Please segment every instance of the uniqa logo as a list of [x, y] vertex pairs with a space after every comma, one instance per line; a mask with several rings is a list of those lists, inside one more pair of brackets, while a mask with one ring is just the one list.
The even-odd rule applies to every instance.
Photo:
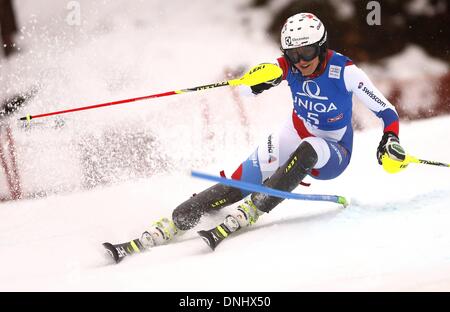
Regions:
[[319, 86], [315, 81], [311, 80], [307, 80], [303, 82], [302, 89], [303, 93], [297, 93], [300, 95], [307, 96], [313, 99], [326, 100], [328, 100], [328, 97], [324, 96], [320, 96], [321, 91]]

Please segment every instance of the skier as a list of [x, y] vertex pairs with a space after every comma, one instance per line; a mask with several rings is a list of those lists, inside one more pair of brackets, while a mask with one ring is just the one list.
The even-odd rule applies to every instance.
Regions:
[[[276, 79], [251, 87], [252, 93], [256, 95], [280, 84], [282, 80], [286, 80], [292, 93], [293, 105], [292, 115], [279, 131], [269, 136], [248, 159], [243, 162], [232, 175], [232, 179], [253, 183], [284, 191], [293, 191], [307, 175], [315, 179], [327, 180], [336, 178], [346, 169], [350, 161], [352, 151], [353, 131], [351, 122], [352, 116], [352, 98], [353, 94], [382, 120], [384, 126], [382, 137], [376, 152], [376, 156], [380, 165], [384, 156], [397, 161], [405, 160], [405, 152], [399, 143], [399, 118], [395, 108], [372, 83], [365, 73], [347, 57], [327, 48], [327, 32], [324, 25], [313, 13], [299, 13], [288, 18], [281, 30], [281, 48], [283, 55], [277, 59], [277, 64], [282, 70], [282, 75]], [[123, 251], [130, 253], [138, 252], [167, 242], [177, 235], [196, 226], [203, 214], [219, 209], [245, 199], [225, 219], [223, 223], [211, 230], [198, 232], [213, 249], [224, 238], [244, 227], [254, 224], [262, 214], [268, 213], [284, 199], [260, 193], [253, 193], [220, 184], [216, 184], [184, 202], [173, 210], [172, 220], [166, 218], [157, 222], [142, 234], [141, 238], [130, 242]]]

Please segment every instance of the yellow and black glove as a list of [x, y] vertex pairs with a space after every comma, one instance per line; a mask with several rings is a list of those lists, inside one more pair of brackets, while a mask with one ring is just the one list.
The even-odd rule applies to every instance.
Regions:
[[405, 161], [406, 155], [404, 148], [400, 144], [398, 136], [392, 132], [385, 132], [381, 140], [377, 149], [377, 159], [379, 164], [384, 166], [384, 162], [386, 157], [391, 161], [398, 162], [401, 166], [401, 163]]
[[282, 76], [278, 77], [280, 78], [273, 79], [273, 80], [258, 84], [259, 85], [251, 86], [252, 93], [256, 95], [262, 93], [262, 92], [280, 84], [282, 80]]
[[[262, 93], [262, 92], [280, 84], [283, 78], [283, 73], [281, 69], [273, 64], [262, 63], [256, 66], [251, 69], [249, 73], [261, 75], [265, 74], [267, 76], [272, 76], [276, 75], [276, 77], [261, 83], [254, 85], [250, 86], [253, 94], [258, 94]], [[268, 64], [270, 66], [264, 66]]]

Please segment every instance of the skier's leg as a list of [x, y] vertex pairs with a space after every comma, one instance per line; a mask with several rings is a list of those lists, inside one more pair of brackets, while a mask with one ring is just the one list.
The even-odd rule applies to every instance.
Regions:
[[140, 240], [142, 244], [147, 248], [163, 244], [171, 240], [177, 235], [192, 228], [197, 224], [204, 213], [209, 210], [219, 209], [241, 200], [244, 197], [239, 189], [234, 188], [220, 184], [217, 184], [193, 196], [175, 208], [172, 214], [172, 219], [164, 218], [153, 224], [143, 233]]
[[[283, 166], [278, 169], [263, 185], [272, 188], [290, 192], [296, 188], [306, 175], [310, 175], [316, 179], [327, 180], [335, 178], [345, 170], [349, 163], [351, 154], [343, 147], [339, 143], [321, 138], [313, 137], [304, 138], [297, 149]], [[274, 197], [261, 193], [253, 193], [251, 199], [257, 208], [264, 212], [269, 212], [284, 199], [276, 197]]]
[[[305, 140], [301, 143], [284, 164], [275, 171], [262, 185], [284, 191], [291, 191], [295, 189], [316, 164], [318, 159], [318, 155], [314, 148], [309, 142]], [[235, 217], [239, 224], [239, 228], [250, 225], [256, 222], [260, 215], [265, 212], [269, 212], [283, 200], [283, 198], [275, 197], [262, 193], [252, 193], [249, 199], [237, 207], [235, 211], [231, 212], [231, 216]]]
[[[317, 162], [318, 157], [317, 153], [311, 144], [307, 141], [303, 141], [291, 156], [286, 163], [279, 168], [275, 172], [264, 184], [265, 186], [284, 191], [291, 191], [296, 188], [299, 184], [311, 170]], [[258, 209], [264, 212], [268, 212], [281, 202], [283, 198], [276, 197], [272, 197], [262, 193], [254, 193], [250, 196], [252, 201]]]
[[[292, 125], [292, 121], [288, 120], [276, 133], [270, 135], [260, 143], [254, 153], [236, 169], [232, 176], [233, 179], [261, 185], [266, 180], [282, 165], [283, 165], [299, 145], [301, 140]], [[243, 195], [246, 196], [250, 194], [250, 191], [242, 190]]]
[[242, 192], [238, 189], [220, 184], [217, 184], [192, 197], [178, 206], [173, 212], [172, 215], [173, 220], [177, 228], [184, 231], [191, 229], [198, 223], [202, 215], [209, 210], [214, 210], [222, 208], [243, 199]]
[[[332, 179], [338, 176], [345, 170], [349, 163], [351, 155], [347, 150], [338, 143], [320, 138], [314, 137], [309, 137], [302, 140], [298, 147], [285, 163], [274, 172], [263, 184], [268, 187], [290, 192], [296, 188], [306, 175], [311, 175], [313, 178], [325, 180]], [[242, 227], [251, 225], [257, 221], [260, 215], [271, 210], [284, 200], [280, 198], [261, 193], [252, 193], [249, 199], [239, 206], [233, 211], [227, 217], [222, 225], [231, 233]]]
[[[270, 135], [258, 145], [257, 149], [235, 170], [231, 177], [233, 179], [256, 184], [260, 184], [271, 175], [272, 175], [279, 166], [286, 161], [289, 156], [295, 149], [301, 141], [292, 125], [290, 118], [277, 133]], [[184, 231], [192, 228], [197, 225], [201, 217], [204, 213], [222, 208], [241, 200], [246, 196], [250, 194], [248, 191], [217, 184], [212, 187], [200, 193], [181, 204], [174, 210], [172, 216], [175, 226], [179, 229]]]
[[[257, 221], [260, 215], [271, 210], [283, 200], [282, 198], [274, 197], [261, 193], [252, 193], [250, 197], [237, 207], [225, 218], [224, 222], [211, 230], [198, 232], [208, 245], [214, 250], [220, 242], [234, 232], [244, 227], [251, 225]], [[311, 170], [318, 161], [318, 156], [312, 145], [307, 141], [303, 141], [283, 165], [276, 170], [263, 184], [268, 187], [286, 191], [291, 191], [296, 188], [301, 181]]]
[[[342, 173], [348, 165], [350, 160], [350, 152], [338, 143], [315, 137], [304, 138], [298, 147], [285, 163], [279, 168], [264, 183], [264, 185], [273, 188], [286, 191], [293, 191], [307, 174], [319, 179], [333, 179]], [[260, 215], [266, 212], [270, 212], [274, 207], [280, 203], [283, 199], [270, 196], [260, 193], [254, 193], [246, 200], [229, 214], [225, 219], [223, 223], [210, 230], [197, 232], [213, 250], [220, 242], [234, 232], [244, 227], [251, 225], [257, 221]]]
[[351, 157], [351, 151], [348, 151], [344, 146], [337, 142], [326, 140], [314, 138], [317, 141], [314, 148], [322, 150], [318, 153], [324, 155], [318, 162], [312, 171], [311, 175], [314, 179], [323, 180], [328, 180], [333, 179], [337, 177], [344, 172], [348, 165], [350, 161]]
[[[172, 221], [167, 219], [163, 222], [158, 222], [152, 225], [142, 236], [142, 240], [146, 246], [151, 246], [160, 245], [170, 240], [181, 231], [186, 231], [196, 226], [202, 217], [206, 212], [216, 210], [237, 202], [241, 200], [249, 193], [245, 191], [220, 184], [217, 184], [197, 194], [176, 207], [172, 213]], [[262, 174], [260, 170], [258, 159], [258, 148], [249, 158], [242, 163], [232, 176], [232, 178], [260, 184], [262, 180]]]

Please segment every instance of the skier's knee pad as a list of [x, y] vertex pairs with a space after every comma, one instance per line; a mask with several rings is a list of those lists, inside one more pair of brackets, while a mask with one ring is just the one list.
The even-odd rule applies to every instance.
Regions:
[[[263, 183], [265, 186], [276, 189], [289, 192], [296, 188], [299, 184], [315, 165], [317, 161], [318, 157], [317, 153], [309, 142], [303, 141], [289, 158], [286, 163], [279, 167], [271, 177]], [[252, 200], [258, 209], [264, 212], [269, 212], [284, 199], [276, 197], [274, 197], [261, 193], [252, 193]]]
[[172, 219], [177, 228], [181, 230], [188, 230], [196, 226], [204, 213], [210, 211], [219, 209], [234, 203], [242, 199], [243, 197], [242, 192], [238, 189], [220, 184], [217, 184], [192, 197], [178, 206], [172, 213]]

